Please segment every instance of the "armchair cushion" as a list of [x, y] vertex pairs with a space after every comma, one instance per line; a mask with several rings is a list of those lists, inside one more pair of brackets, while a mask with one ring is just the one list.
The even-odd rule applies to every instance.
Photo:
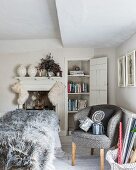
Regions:
[[105, 114], [105, 116], [103, 120], [102, 119], [102, 123], [104, 127], [105, 132], [107, 133], [107, 126], [109, 121], [111, 117], [115, 115], [118, 110], [120, 110], [120, 108], [116, 106], [112, 105], [95, 105], [97, 106], [92, 106], [89, 112], [89, 117], [92, 118], [92, 116], [96, 111], [100, 110], [104, 112]]
[[88, 131], [94, 122], [88, 117], [86, 117], [83, 119], [78, 120], [80, 121], [80, 123], [79, 127], [86, 132]]
[[92, 148], [102, 148], [106, 149], [110, 147], [111, 143], [111, 140], [105, 135], [94, 135], [90, 133], [85, 133], [84, 131], [78, 130], [76, 130], [72, 132], [72, 141], [78, 145], [79, 145], [83, 146], [82, 145]]
[[86, 108], [85, 108], [78, 111], [79, 112], [75, 114], [74, 117], [75, 129], [78, 130], [81, 128], [79, 126], [80, 122], [79, 120], [83, 119], [88, 116], [90, 108], [91, 108], [91, 106]]

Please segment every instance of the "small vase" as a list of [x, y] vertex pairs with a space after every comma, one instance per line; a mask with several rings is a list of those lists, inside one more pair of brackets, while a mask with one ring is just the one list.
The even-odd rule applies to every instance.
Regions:
[[48, 77], [53, 77], [54, 75], [55, 74], [51, 71], [48, 71]]
[[28, 70], [28, 75], [31, 77], [35, 77], [37, 73], [37, 70], [34, 65], [29, 65], [28, 69], [27, 72]]
[[37, 71], [37, 75], [38, 77], [42, 77], [42, 70], [38, 69]]
[[19, 77], [25, 77], [26, 73], [26, 67], [24, 65], [20, 65], [17, 69], [17, 73]]
[[57, 72], [56, 75], [58, 77], [60, 77], [60, 72]]
[[43, 77], [47, 77], [47, 72], [44, 68], [41, 72], [41, 76]]

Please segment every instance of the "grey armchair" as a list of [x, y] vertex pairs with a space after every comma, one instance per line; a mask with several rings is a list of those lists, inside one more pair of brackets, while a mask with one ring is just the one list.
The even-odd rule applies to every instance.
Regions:
[[[72, 163], [73, 167], [75, 165], [76, 151], [76, 145], [89, 147], [93, 150], [95, 148], [101, 149], [100, 150], [100, 170], [104, 170], [104, 149], [106, 149], [111, 148], [111, 147], [116, 145], [118, 140], [118, 127], [122, 117], [122, 109], [114, 105], [97, 105], [95, 106], [91, 106], [83, 109], [74, 115], [75, 128], [73, 132], [72, 133]], [[79, 126], [79, 120], [87, 116], [91, 118], [91, 117], [95, 111], [99, 111], [97, 110], [101, 110], [105, 112], [105, 116], [102, 122], [104, 126], [105, 132], [105, 134], [101, 135], [94, 135], [89, 132], [85, 132], [80, 129]]]

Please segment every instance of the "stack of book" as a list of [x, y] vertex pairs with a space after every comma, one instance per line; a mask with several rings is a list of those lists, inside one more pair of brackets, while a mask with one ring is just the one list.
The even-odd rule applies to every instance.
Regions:
[[85, 93], [89, 92], [89, 87], [87, 83], [77, 83], [70, 81], [72, 82], [68, 82], [68, 93]]
[[[131, 162], [131, 156], [132, 150], [134, 143], [136, 135], [136, 133], [131, 131], [134, 129], [136, 129], [136, 119], [132, 118], [129, 118], [126, 129], [126, 132], [125, 133], [123, 143], [122, 140], [122, 124], [120, 124], [119, 133], [119, 142], [118, 157], [118, 163], [121, 164], [125, 164]], [[136, 161], [136, 158], [135, 159]]]
[[76, 71], [69, 71], [70, 75], [84, 75], [84, 71], [80, 70], [78, 71], [74, 70]]

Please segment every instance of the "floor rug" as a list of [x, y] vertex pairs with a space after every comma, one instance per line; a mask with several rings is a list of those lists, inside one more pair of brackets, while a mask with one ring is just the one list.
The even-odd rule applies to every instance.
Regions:
[[[71, 166], [71, 161], [70, 157], [60, 158], [56, 158], [54, 161], [54, 163], [56, 170], [100, 170], [100, 165], [99, 161], [100, 161], [98, 156], [78, 156], [77, 159], [76, 164], [75, 166]], [[106, 160], [105, 161], [105, 170], [110, 170], [110, 166]]]

